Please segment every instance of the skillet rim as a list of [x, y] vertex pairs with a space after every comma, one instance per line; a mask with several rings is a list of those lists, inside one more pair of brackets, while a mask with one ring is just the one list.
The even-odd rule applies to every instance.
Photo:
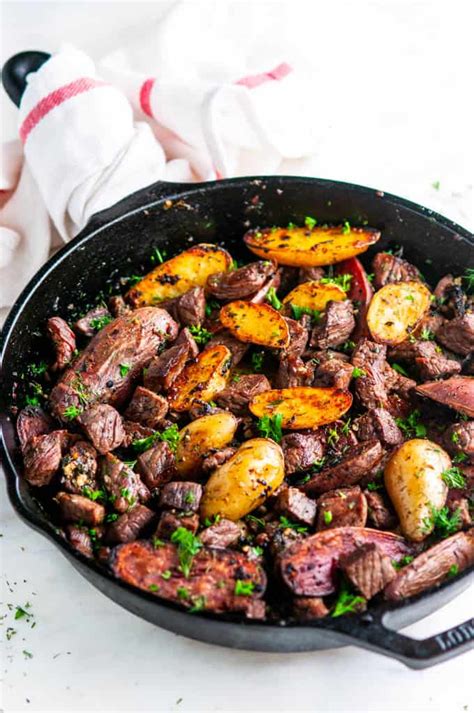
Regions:
[[[261, 185], [284, 188], [289, 184], [307, 184], [330, 190], [334, 187], [342, 188], [353, 193], [374, 194], [381, 199], [415, 213], [437, 225], [455, 232], [461, 238], [474, 246], [474, 235], [467, 229], [433, 210], [402, 197], [362, 185], [330, 179], [299, 176], [270, 175], [241, 177], [201, 183], [189, 183], [183, 184], [159, 182], [143, 188], [93, 216], [82, 231], [53, 255], [33, 276], [15, 301], [7, 317], [0, 334], [0, 374], [4, 371], [4, 355], [23, 309], [39, 285], [60, 263], [103, 230], [149, 208], [158, 206], [165, 201], [184, 197], [190, 194], [217, 191], [228, 185], [257, 186]], [[5, 472], [8, 496], [13, 508], [25, 523], [54, 543], [67, 558], [74, 560], [107, 581], [110, 588], [116, 586], [146, 601], [189, 617], [190, 613], [172, 602], [158, 598], [152, 594], [131, 585], [117, 578], [107, 569], [73, 549], [54, 524], [28, 507], [20, 491], [21, 476], [12, 459], [10, 450], [5, 441], [4, 425], [11, 420], [7, 411], [2, 408], [0, 412], [0, 449]], [[459, 590], [462, 580], [466, 580], [474, 570], [474, 565], [454, 577], [417, 595], [398, 602], [383, 602], [371, 607], [368, 612], [374, 621], [382, 623], [386, 614], [414, 606], [418, 601], [430, 599], [439, 593], [456, 585]], [[218, 623], [281, 629], [281, 625], [277, 622], [240, 619], [209, 613], [199, 612], [199, 617]], [[338, 632], [341, 628], [337, 624], [342, 619], [328, 617], [310, 622], [285, 620], [285, 628], [311, 628]], [[354, 614], [349, 619], [356, 624], [369, 623], [365, 614]]]

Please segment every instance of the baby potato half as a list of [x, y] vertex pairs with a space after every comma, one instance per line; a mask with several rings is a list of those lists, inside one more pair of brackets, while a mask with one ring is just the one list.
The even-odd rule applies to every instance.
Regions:
[[176, 455], [176, 468], [179, 475], [184, 478], [200, 470], [202, 462], [208, 453], [213, 449], [220, 449], [228, 445], [232, 440], [237, 429], [238, 423], [237, 418], [231, 413], [222, 411], [214, 414], [206, 415], [191, 422], [180, 431]]

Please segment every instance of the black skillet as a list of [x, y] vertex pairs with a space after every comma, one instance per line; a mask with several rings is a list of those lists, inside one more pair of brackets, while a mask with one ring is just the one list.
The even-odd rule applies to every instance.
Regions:
[[[450, 601], [469, 586], [471, 569], [418, 596], [398, 604], [379, 604], [363, 614], [320, 620], [313, 623], [268, 623], [227, 621], [212, 615], [191, 615], [166, 602], [123, 583], [73, 550], [46, 514], [33, 490], [21, 479], [21, 462], [9, 409], [16, 387], [29, 363], [47, 354], [47, 346], [39, 333], [47, 318], [56, 313], [66, 318], [85, 309], [98, 294], [116, 282], [117, 278], [150, 268], [150, 256], [155, 246], [173, 255], [195, 242], [218, 242], [226, 246], [236, 258], [247, 256], [241, 237], [248, 226], [300, 223], [308, 213], [327, 223], [349, 220], [351, 224], [367, 223], [382, 230], [383, 237], [375, 250], [401, 245], [407, 258], [418, 265], [431, 283], [447, 272], [462, 273], [468, 265], [474, 266], [473, 236], [468, 231], [434, 212], [400, 198], [360, 186], [327, 180], [278, 176], [226, 180], [203, 184], [168, 184], [159, 182], [139, 191], [93, 217], [85, 229], [43, 266], [23, 291], [10, 312], [2, 333], [2, 374], [1, 449], [11, 504], [26, 523], [50, 539], [84, 577], [110, 598], [137, 615], [161, 627], [184, 636], [232, 648], [274, 652], [308, 651], [352, 644], [395, 658], [415, 669], [428, 667], [468, 650], [474, 639], [474, 619], [423, 640], [412, 639], [395, 631], [421, 619]], [[36, 70], [49, 56], [42, 53], [23, 53], [9, 60], [3, 70], [3, 83], [11, 98], [19, 105], [27, 72]], [[373, 250], [363, 258], [368, 266]]]

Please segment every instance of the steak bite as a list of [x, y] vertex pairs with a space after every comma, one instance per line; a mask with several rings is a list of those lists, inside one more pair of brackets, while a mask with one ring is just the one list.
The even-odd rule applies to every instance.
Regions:
[[355, 320], [352, 302], [348, 300], [342, 301], [329, 301], [323, 315], [318, 323], [312, 330], [310, 341], [310, 346], [320, 349], [326, 349], [339, 346], [348, 340], [355, 327]]
[[34, 486], [40, 487], [49, 484], [59, 469], [61, 461], [62, 452], [64, 441], [65, 431], [56, 430], [49, 433], [31, 437], [28, 441], [24, 450], [24, 477], [27, 482]]
[[391, 561], [390, 557], [379, 550], [375, 543], [367, 543], [358, 548], [348, 555], [340, 559], [339, 566], [349, 580], [364, 597], [369, 600], [388, 585], [396, 577], [396, 571]]
[[315, 367], [314, 375], [313, 386], [324, 387], [334, 387], [343, 390], [348, 390], [350, 384], [352, 379], [353, 370], [353, 366], [339, 358], [335, 357], [323, 361]]
[[116, 409], [106, 404], [98, 404], [82, 412], [78, 417], [78, 422], [86, 435], [92, 443], [97, 451], [102, 455], [116, 449], [125, 440], [125, 433], [122, 422], [122, 418]]
[[143, 383], [145, 388], [153, 392], [159, 393], [168, 391], [177, 377], [181, 374], [190, 356], [188, 344], [176, 344], [163, 352], [161, 355], [154, 357], [148, 366], [144, 371]]
[[174, 343], [174, 347], [175, 346], [187, 345], [189, 353], [189, 358], [195, 358], [199, 353], [199, 348], [194, 338], [188, 328], [185, 328], [180, 331], [178, 337]]
[[232, 335], [228, 330], [222, 330], [213, 336], [205, 346], [210, 347], [218, 345], [222, 345], [228, 348], [232, 356], [232, 362], [231, 366], [234, 367], [242, 360], [249, 348], [249, 344], [240, 341], [234, 337]]
[[329, 614], [329, 610], [326, 606], [322, 598], [318, 597], [295, 597], [293, 600], [292, 612], [294, 617], [299, 620], [305, 621], [322, 618]]
[[53, 317], [48, 319], [46, 328], [49, 336], [52, 340], [56, 355], [56, 359], [54, 363], [51, 367], [52, 371], [59, 371], [65, 368], [72, 359], [76, 350], [76, 341], [74, 333], [70, 328], [65, 320], [60, 317]]
[[379, 441], [372, 440], [362, 443], [354, 447], [344, 459], [338, 464], [332, 467], [326, 468], [312, 478], [300, 488], [305, 493], [311, 495], [317, 495], [339, 487], [355, 485], [357, 483], [380, 462], [383, 456], [384, 452]]
[[[187, 608], [198, 607], [202, 610], [218, 613], [231, 612], [250, 612], [255, 616], [255, 609], [249, 603], [262, 598], [266, 585], [266, 576], [262, 567], [239, 552], [232, 550], [202, 547], [192, 559], [189, 576], [185, 577], [181, 569], [179, 551], [175, 545], [167, 544], [155, 548], [149, 543], [142, 540], [119, 546], [112, 552], [111, 569], [117, 577], [145, 591], [154, 593], [159, 597], [178, 603]], [[257, 612], [262, 615], [261, 607]]]
[[380, 441], [383, 445], [389, 447], [398, 445], [402, 443], [404, 439], [403, 435], [394, 418], [385, 408], [375, 408], [370, 410], [355, 421], [353, 427], [357, 434], [359, 441], [366, 441], [376, 439]]
[[398, 521], [398, 519], [387, 500], [381, 493], [365, 490], [364, 493], [367, 503], [368, 511], [368, 524], [375, 529], [386, 530], [392, 530], [396, 528]]
[[468, 529], [473, 525], [469, 505], [469, 500], [461, 495], [457, 490], [453, 489], [448, 492], [448, 497], [446, 504], [451, 515], [456, 519], [458, 523], [457, 527], [452, 529], [460, 530], [463, 529]]
[[184, 528], [195, 534], [199, 527], [199, 517], [196, 513], [188, 514], [178, 512], [175, 510], [164, 510], [160, 516], [158, 524], [155, 533], [155, 537], [163, 539], [170, 539], [174, 532], [180, 527]]
[[168, 401], [163, 397], [144, 387], [138, 386], [136, 388], [131, 401], [128, 406], [124, 414], [127, 419], [151, 428], [157, 428], [165, 416], [169, 408]]
[[299, 357], [304, 353], [309, 337], [309, 331], [303, 324], [291, 318], [285, 317], [285, 321], [288, 325], [290, 337], [290, 343], [283, 351], [283, 355], [287, 357]]
[[285, 466], [285, 473], [289, 475], [309, 469], [317, 460], [321, 459], [324, 453], [324, 434], [321, 430], [311, 431], [305, 431], [295, 432], [284, 435], [281, 442], [281, 446], [284, 454]]
[[33, 406], [27, 406], [19, 412], [16, 424], [16, 430], [20, 444], [21, 449], [24, 450], [29, 440], [33, 437], [50, 433], [54, 428], [52, 419], [44, 410], [39, 407]]
[[111, 313], [115, 318], [120, 317], [130, 312], [131, 310], [130, 306], [126, 304], [126, 303], [123, 297], [119, 295], [109, 297], [108, 306]]
[[183, 511], [189, 511], [196, 512], [199, 510], [199, 506], [203, 491], [202, 486], [194, 482], [184, 482], [171, 482], [164, 485], [161, 491], [159, 503], [161, 507], [175, 509]]
[[61, 485], [66, 491], [77, 494], [83, 494], [84, 488], [95, 490], [97, 486], [96, 478], [97, 466], [97, 452], [91, 444], [85, 441], [80, 440], [71, 445], [62, 460], [62, 472]]
[[87, 528], [74, 525], [66, 525], [65, 530], [67, 538], [73, 548], [88, 558], [92, 558], [94, 554], [92, 540], [89, 532]]
[[417, 342], [417, 351], [415, 357], [415, 363], [418, 368], [420, 378], [424, 381], [440, 378], [445, 378], [461, 372], [461, 363], [445, 354], [434, 342], [430, 341]]
[[390, 283], [400, 282], [415, 281], [421, 282], [418, 269], [407, 261], [401, 258], [386, 252], [380, 252], [375, 255], [372, 264], [372, 269], [374, 273], [374, 284], [377, 290]]
[[200, 287], [194, 287], [178, 298], [178, 321], [185, 326], [197, 326], [202, 324], [205, 319], [205, 308], [206, 304], [204, 288]]
[[354, 368], [358, 370], [359, 375], [355, 382], [355, 392], [362, 405], [367, 409], [377, 408], [384, 405], [387, 401], [388, 391], [386, 380], [386, 370], [387, 366], [386, 357], [386, 346], [372, 342], [367, 339], [362, 339], [357, 345], [352, 355], [352, 364]]
[[74, 326], [74, 330], [78, 333], [86, 337], [92, 337], [106, 324], [112, 321], [112, 316], [107, 308], [103, 306], [98, 306], [89, 311], [82, 317], [75, 322]]
[[140, 455], [137, 460], [137, 469], [147, 487], [152, 490], [166, 483], [176, 475], [175, 462], [175, 457], [168, 443], [164, 441], [157, 444]]
[[275, 506], [275, 511], [291, 519], [306, 525], [311, 526], [315, 520], [316, 512], [316, 503], [295, 487], [284, 487], [279, 493], [276, 499]]
[[474, 459], [474, 421], [466, 421], [454, 424], [447, 429], [444, 434], [444, 442], [446, 450], [452, 455], [463, 453], [472, 460]]
[[367, 520], [367, 502], [365, 497], [358, 485], [353, 488], [343, 488], [323, 494], [316, 502], [318, 514], [316, 527], [317, 531], [331, 528], [346, 527], [365, 527]]
[[474, 312], [466, 312], [466, 313], [451, 320], [444, 323], [437, 332], [437, 338], [446, 348], [455, 353], [466, 357], [474, 351]]
[[153, 520], [156, 517], [153, 511], [141, 504], [137, 504], [128, 511], [124, 513], [116, 520], [108, 526], [105, 538], [106, 542], [110, 544], [127, 543], [136, 540]]
[[60, 518], [65, 522], [83, 523], [91, 527], [99, 525], [103, 522], [105, 515], [105, 509], [101, 504], [81, 495], [59, 492], [55, 497], [59, 507]]
[[437, 543], [414, 559], [411, 563], [403, 568], [385, 589], [385, 597], [390, 600], [398, 600], [413, 596], [429, 588], [439, 584], [455, 570], [456, 575], [474, 564], [474, 529], [467, 532], [459, 532]]
[[123, 420], [123, 427], [125, 436], [121, 446], [128, 449], [135, 441], [139, 441], [148, 438], [154, 434], [155, 430], [141, 425], [141, 424], [131, 421]]
[[429, 382], [416, 387], [416, 392], [421, 395], [443, 404], [470, 417], [474, 417], [474, 377], [466, 376], [454, 376], [446, 380]]
[[245, 527], [228, 519], [222, 518], [216, 523], [206, 528], [200, 533], [199, 538], [204, 545], [215, 548], [225, 548], [235, 546], [245, 534]]
[[216, 469], [222, 465], [234, 455], [237, 449], [232, 447], [227, 447], [216, 451], [207, 456], [203, 461], [201, 465], [201, 470], [205, 473], [209, 473]]
[[305, 363], [300, 357], [290, 356], [280, 358], [278, 371], [275, 380], [275, 388], [291, 388], [299, 386], [311, 386], [314, 376], [314, 364], [310, 361]]
[[246, 265], [233, 271], [217, 273], [210, 275], [207, 281], [206, 289], [210, 294], [220, 300], [229, 301], [251, 297], [263, 287], [269, 278], [273, 276], [276, 272], [276, 264], [269, 261], [257, 261]]
[[236, 415], [248, 415], [248, 403], [258, 394], [267, 391], [271, 389], [271, 385], [266, 376], [262, 374], [251, 374], [247, 375], [243, 374], [231, 380], [225, 389], [221, 391], [216, 395], [215, 400], [219, 407], [230, 411]]
[[138, 474], [127, 465], [108, 452], [102, 460], [101, 476], [105, 487], [109, 495], [109, 499], [112, 503], [115, 510], [120, 513], [126, 512], [138, 502], [142, 503], [147, 502], [150, 497], [150, 493], [148, 489], [141, 480]]

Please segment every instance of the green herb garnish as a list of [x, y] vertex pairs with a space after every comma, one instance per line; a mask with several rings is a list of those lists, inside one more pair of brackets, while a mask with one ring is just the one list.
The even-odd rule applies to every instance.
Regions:
[[302, 307], [292, 304], [289, 306], [291, 307], [292, 315], [295, 320], [299, 320], [304, 315], [308, 315], [316, 322], [320, 320], [321, 315], [321, 311], [311, 309], [306, 307]]
[[331, 511], [324, 511], [323, 515], [324, 521], [325, 524], [328, 525], [332, 522], [333, 518], [333, 515]]
[[64, 419], [69, 421], [73, 420], [79, 416], [82, 410], [79, 407], [72, 405], [63, 410], [63, 417]]
[[280, 528], [285, 529], [291, 529], [301, 534], [308, 532], [308, 527], [300, 525], [297, 523], [293, 522], [284, 516], [280, 516], [279, 520], [280, 524]]
[[448, 572], [448, 576], [451, 577], [452, 577], [456, 576], [459, 572], [459, 567], [457, 564], [453, 564], [450, 568]]
[[331, 613], [331, 617], [338, 617], [350, 613], [356, 613], [367, 601], [362, 596], [356, 595], [350, 591], [346, 583], [343, 583], [340, 589], [337, 600]]
[[305, 226], [309, 229], [311, 230], [316, 226], [317, 222], [318, 221], [314, 218], [310, 216], [306, 216], [304, 222]]
[[112, 317], [106, 314], [99, 317], [92, 318], [89, 323], [91, 328], [96, 331], [99, 331], [108, 324], [112, 322]]
[[126, 364], [120, 364], [119, 366], [120, 376], [123, 378], [127, 375], [131, 368], [131, 366]]
[[238, 579], [235, 582], [234, 593], [238, 596], [250, 596], [253, 594], [255, 587], [255, 583], [248, 581], [248, 582]]
[[425, 437], [427, 433], [427, 428], [419, 421], [421, 414], [417, 408], [405, 419], [397, 418], [395, 420], [397, 424], [402, 431], [408, 438], [417, 437]]
[[257, 421], [257, 428], [260, 434], [264, 438], [272, 438], [275, 442], [280, 443], [282, 438], [282, 426], [283, 416], [279, 413], [274, 416], [265, 415]]
[[461, 524], [461, 514], [459, 508], [451, 514], [448, 507], [445, 506], [439, 509], [431, 507], [431, 516], [424, 518], [423, 525], [428, 532], [434, 529], [436, 534], [437, 534], [443, 539], [458, 531]]
[[442, 472], [441, 476], [443, 480], [449, 488], [466, 488], [466, 480], [458, 466], [453, 466]]
[[334, 276], [329, 276], [321, 278], [320, 283], [323, 284], [334, 284], [338, 286], [346, 292], [350, 290], [352, 278], [352, 274], [345, 273], [345, 274]]
[[408, 377], [408, 373], [406, 371], [402, 366], [397, 363], [394, 363], [391, 365], [393, 370], [402, 375]]
[[266, 297], [267, 302], [269, 302], [274, 309], [279, 310], [280, 310], [283, 305], [283, 304], [279, 299], [276, 293], [275, 287], [271, 287], [268, 291]]
[[352, 372], [352, 377], [356, 379], [361, 377], [366, 376], [366, 371], [360, 368], [356, 367], [355, 366]]
[[179, 429], [176, 423], [161, 432], [156, 432], [150, 436], [132, 442], [132, 446], [137, 453], [141, 453], [153, 447], [157, 441], [166, 441], [174, 453], [176, 451], [179, 439]]
[[202, 546], [201, 541], [190, 531], [183, 527], [178, 527], [173, 533], [171, 537], [171, 542], [178, 545], [178, 555], [180, 563], [180, 568], [186, 578], [190, 577], [189, 576], [194, 556], [197, 555]]
[[197, 343], [201, 345], [207, 344], [207, 342], [212, 338], [212, 333], [200, 325], [192, 325], [188, 328]]

